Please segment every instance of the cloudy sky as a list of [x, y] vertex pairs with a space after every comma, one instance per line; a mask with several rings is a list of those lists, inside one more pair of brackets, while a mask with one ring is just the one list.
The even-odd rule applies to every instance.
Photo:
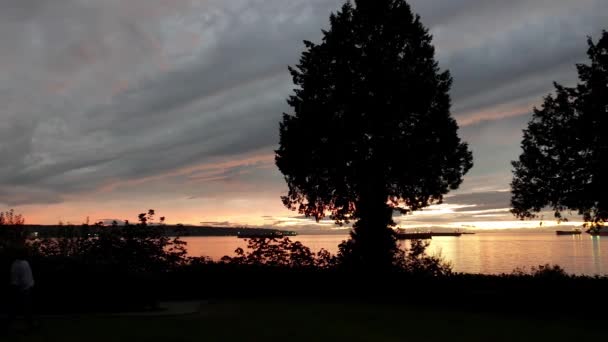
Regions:
[[[153, 207], [171, 223], [195, 224], [201, 222], [311, 228], [312, 223], [283, 208], [279, 198], [287, 189], [273, 162], [281, 113], [288, 110], [285, 100], [293, 88], [286, 67], [297, 62], [304, 39], [318, 41], [332, 11], [336, 11], [344, 0], [1, 0], [0, 5], [0, 179], [0, 209], [14, 208], [25, 215], [28, 223], [83, 222], [88, 215], [93, 220], [109, 218], [134, 219], [139, 212]], [[552, 80], [569, 85], [576, 81], [575, 63], [585, 61], [586, 35], [597, 37], [608, 21], [608, 0], [418, 0], [409, 2], [433, 34], [440, 65], [454, 74], [453, 113], [461, 127], [460, 133], [474, 151], [475, 165], [460, 189], [448, 197], [445, 205], [397, 220], [404, 226], [538, 227], [537, 222], [516, 223], [508, 213], [510, 162], [518, 156], [522, 129], [530, 118], [531, 110], [552, 87]]]

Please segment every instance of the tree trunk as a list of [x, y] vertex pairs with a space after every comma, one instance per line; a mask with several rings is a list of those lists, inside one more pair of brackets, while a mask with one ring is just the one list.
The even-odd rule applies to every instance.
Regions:
[[349, 240], [348, 263], [357, 268], [367, 271], [387, 271], [393, 268], [394, 266], [397, 249], [394, 233], [391, 227], [394, 223], [392, 219], [392, 210], [387, 203], [387, 195], [381, 186], [374, 186], [373, 182], [369, 182], [366, 187], [365, 191], [361, 193], [360, 201], [357, 203], [356, 214], [358, 220], [354, 225], [354, 229], [351, 235], [351, 242]]

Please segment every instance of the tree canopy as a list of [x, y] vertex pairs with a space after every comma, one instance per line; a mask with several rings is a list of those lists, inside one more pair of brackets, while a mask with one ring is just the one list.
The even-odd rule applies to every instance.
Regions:
[[435, 59], [431, 36], [405, 0], [360, 0], [347, 3], [330, 18], [330, 29], [323, 32], [322, 42], [318, 44], [307, 41], [298, 65], [289, 68], [295, 85], [294, 94], [287, 99], [294, 112], [284, 114], [280, 127], [280, 146], [276, 153], [276, 164], [285, 177], [289, 193], [281, 198], [286, 207], [318, 220], [328, 216], [339, 224], [357, 220], [348, 249], [361, 263], [369, 265], [393, 263], [395, 243], [390, 226], [394, 225], [392, 218], [393, 211], [408, 213], [442, 201], [444, 194], [460, 185], [464, 174], [472, 167], [472, 153], [457, 135], [458, 125], [450, 115], [451, 100], [449, 95], [452, 79], [448, 71], [441, 71]]
[[556, 218], [561, 219], [563, 211], [575, 211], [582, 215], [585, 221], [594, 225], [603, 224], [608, 218], [608, 142], [608, 34], [605, 30], [598, 42], [594, 43], [590, 37], [588, 41], [588, 56], [591, 64], [577, 64], [579, 83], [574, 87], [566, 87], [555, 83], [555, 94], [546, 96], [540, 109], [535, 108], [532, 118], [524, 132], [522, 147], [523, 151], [518, 161], [513, 161], [514, 175], [512, 183], [512, 211], [519, 219], [532, 218], [546, 207], [550, 207], [554, 212]]

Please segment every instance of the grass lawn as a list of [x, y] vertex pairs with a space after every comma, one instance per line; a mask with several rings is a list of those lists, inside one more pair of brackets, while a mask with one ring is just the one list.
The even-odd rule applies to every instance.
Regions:
[[396, 341], [448, 341], [452, 340], [475, 341], [582, 341], [586, 339], [599, 341], [606, 337], [606, 331], [600, 320], [594, 322], [583, 319], [559, 319], [537, 315], [536, 317], [512, 314], [505, 315], [462, 312], [440, 309], [427, 309], [399, 304], [390, 305], [363, 303], [320, 302], [300, 300], [247, 300], [221, 301], [205, 305], [201, 314], [176, 317], [94, 317], [48, 319], [43, 321], [40, 331], [25, 335], [18, 333], [0, 337], [1, 341], [92, 341], [157, 341], [161, 342], [184, 341]]

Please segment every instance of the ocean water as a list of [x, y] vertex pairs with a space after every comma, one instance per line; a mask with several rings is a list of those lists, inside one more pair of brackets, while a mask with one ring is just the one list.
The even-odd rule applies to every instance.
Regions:
[[[498, 232], [490, 232], [456, 237], [433, 237], [428, 250], [429, 254], [439, 254], [452, 265], [455, 272], [491, 274], [509, 273], [516, 269], [548, 264], [558, 264], [569, 273], [583, 275], [608, 275], [608, 237], [594, 237], [587, 234], [576, 236], [558, 236], [551, 232]], [[239, 247], [246, 248], [246, 241], [235, 237], [187, 237], [183, 239], [188, 243], [188, 253], [192, 256], [206, 256], [216, 260], [226, 255], [234, 255], [234, 250]], [[322, 248], [336, 254], [340, 242], [348, 238], [348, 235], [300, 235], [291, 238], [302, 243], [316, 252]]]

